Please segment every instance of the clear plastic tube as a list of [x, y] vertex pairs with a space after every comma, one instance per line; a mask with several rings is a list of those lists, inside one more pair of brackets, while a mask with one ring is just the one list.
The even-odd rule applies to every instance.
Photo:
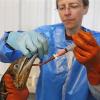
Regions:
[[69, 51], [72, 51], [75, 46], [74, 42], [73, 44], [69, 45], [65, 48], [61, 50], [52, 56], [47, 60], [39, 64], [33, 64], [33, 66], [41, 66], [48, 63], [49, 62], [57, 58], [58, 58], [58, 57], [63, 55]]

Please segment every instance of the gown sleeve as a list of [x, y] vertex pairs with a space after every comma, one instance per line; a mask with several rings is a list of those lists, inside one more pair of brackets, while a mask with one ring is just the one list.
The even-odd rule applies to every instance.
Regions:
[[14, 61], [22, 56], [22, 53], [20, 51], [16, 50], [15, 50], [9, 46], [6, 42], [6, 40], [9, 34], [9, 32], [5, 32], [1, 38], [0, 39], [0, 61], [6, 63], [10, 63]]

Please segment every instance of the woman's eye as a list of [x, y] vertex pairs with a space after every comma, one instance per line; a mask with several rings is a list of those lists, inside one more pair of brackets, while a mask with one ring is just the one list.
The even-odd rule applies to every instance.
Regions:
[[71, 6], [70, 4], [70, 8], [77, 8], [81, 6], [77, 4], [72, 4]]
[[64, 9], [64, 7], [62, 7], [59, 9]]
[[64, 10], [66, 8], [64, 7], [58, 7], [59, 10]]
[[75, 5], [73, 7], [73, 5], [69, 7], [73, 8], [77, 8], [79, 6]]

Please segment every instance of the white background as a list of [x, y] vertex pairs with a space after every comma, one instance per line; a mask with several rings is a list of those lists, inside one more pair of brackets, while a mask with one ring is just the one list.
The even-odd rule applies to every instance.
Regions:
[[[55, 0], [0, 0], [0, 33], [4, 32], [2, 31], [7, 31], [20, 30], [18, 29], [25, 30], [29, 30], [34, 28], [38, 26], [40, 26], [44, 24], [51, 24], [56, 22], [56, 24], [59, 20], [59, 18], [57, 14], [58, 14], [56, 9], [55, 6]], [[100, 29], [100, 19], [99, 21], [100, 15], [99, 10], [100, 8], [99, 3], [100, 5], [100, 0], [90, 0], [90, 6], [88, 14], [87, 14], [83, 23], [86, 26], [90, 28], [92, 28], [96, 30], [100, 30], [99, 27]]]

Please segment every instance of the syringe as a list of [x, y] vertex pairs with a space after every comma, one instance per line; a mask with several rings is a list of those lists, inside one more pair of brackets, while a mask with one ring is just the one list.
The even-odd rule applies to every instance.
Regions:
[[74, 42], [73, 44], [68, 45], [67, 47], [61, 50], [52, 56], [47, 60], [39, 64], [33, 64], [33, 66], [41, 66], [48, 63], [49, 62], [57, 58], [58, 57], [63, 55], [69, 51], [72, 51], [75, 46]]

